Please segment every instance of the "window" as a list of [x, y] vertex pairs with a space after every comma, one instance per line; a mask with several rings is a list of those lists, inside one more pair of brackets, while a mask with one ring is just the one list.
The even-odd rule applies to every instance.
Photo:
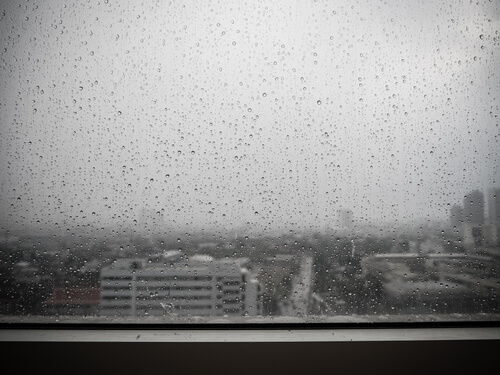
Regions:
[[498, 2], [425, 1], [396, 4], [375, 1], [177, 2], [93, 1], [84, 2], [8, 2], [0, 7], [2, 98], [1, 102], [0, 154], [1, 192], [0, 313], [5, 321], [64, 321], [67, 317], [96, 322], [205, 323], [222, 320], [231, 324], [249, 322], [384, 322], [472, 320], [498, 321], [500, 256], [500, 185], [498, 123], [499, 101], [498, 54], [500, 10]]

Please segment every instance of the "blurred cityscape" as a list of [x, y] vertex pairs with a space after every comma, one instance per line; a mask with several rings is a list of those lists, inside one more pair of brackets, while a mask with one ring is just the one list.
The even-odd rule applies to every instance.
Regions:
[[[358, 224], [355, 211], [340, 208], [336, 215], [336, 222], [322, 231], [307, 233], [293, 232], [263, 236], [252, 234], [244, 228], [238, 233], [223, 235], [192, 233], [167, 236], [153, 230], [143, 233], [101, 229], [94, 235], [75, 232], [62, 235], [43, 233], [3, 233], [0, 255], [0, 314], [4, 316], [98, 316], [132, 317], [155, 316], [191, 317], [204, 316], [285, 316], [289, 317], [403, 314], [487, 314], [500, 312], [498, 293], [500, 288], [500, 188], [494, 188], [484, 193], [480, 191], [468, 192], [461, 203], [450, 207], [448, 223], [425, 221], [414, 225]], [[146, 227], [154, 228], [162, 225], [162, 221], [145, 213], [143, 219]]]

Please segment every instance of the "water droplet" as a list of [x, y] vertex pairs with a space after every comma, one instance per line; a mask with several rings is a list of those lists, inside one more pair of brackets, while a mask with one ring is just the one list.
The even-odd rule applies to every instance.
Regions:
[[318, 100], [317, 103], [319, 105], [321, 105], [322, 104], [321, 100]]

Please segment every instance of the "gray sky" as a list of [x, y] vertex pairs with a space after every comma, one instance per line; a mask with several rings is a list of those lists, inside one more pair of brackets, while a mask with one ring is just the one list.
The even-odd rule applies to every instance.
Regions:
[[500, 3], [496, 1], [348, 1], [111, 1], [14, 1], [0, 5], [0, 80], [0, 136], [1, 218], [4, 229], [18, 223], [69, 228], [88, 222], [130, 224], [141, 220], [143, 210], [162, 213], [166, 227], [232, 228], [249, 221], [255, 228], [318, 228], [333, 222], [337, 208], [351, 208], [356, 220], [407, 220], [415, 218], [447, 218], [450, 204], [459, 203], [466, 192], [500, 185], [499, 74]]

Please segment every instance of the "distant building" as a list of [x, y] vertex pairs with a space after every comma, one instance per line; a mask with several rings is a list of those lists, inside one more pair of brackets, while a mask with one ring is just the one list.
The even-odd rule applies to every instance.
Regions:
[[[439, 254], [444, 253], [444, 246], [438, 241], [429, 238], [424, 241], [423, 241], [418, 244], [419, 248], [417, 248], [417, 252], [418, 251], [422, 254], [430, 254], [437, 253]], [[410, 247], [410, 251], [412, 251], [411, 246]]]
[[45, 301], [47, 315], [71, 315], [86, 316], [95, 315], [98, 311], [100, 299], [100, 292], [99, 288], [85, 288], [74, 287], [70, 288], [55, 288], [52, 297]]
[[465, 196], [463, 202], [464, 222], [472, 224], [477, 224], [481, 225], [484, 224], [485, 212], [484, 194], [476, 189], [475, 191], [471, 192]]
[[351, 210], [343, 209], [339, 209], [338, 212], [338, 222], [340, 227], [345, 229], [349, 229], [352, 228], [353, 224], [353, 214]]
[[488, 219], [493, 222], [500, 222], [500, 188], [493, 188], [489, 190], [488, 195]]
[[205, 242], [203, 243], [199, 243], [198, 245], [198, 249], [203, 252], [208, 251], [214, 251], [216, 250], [218, 246], [217, 243], [211, 242]]
[[101, 314], [116, 316], [166, 316], [170, 315], [187, 316], [221, 316], [225, 315], [240, 316], [254, 316], [262, 314], [262, 293], [260, 285], [247, 270], [242, 267], [243, 260], [237, 258], [221, 260], [214, 260], [211, 256], [199, 255], [186, 259], [178, 252], [169, 252], [152, 260], [140, 259], [121, 259], [101, 270]]
[[471, 192], [464, 197], [463, 206], [464, 217], [463, 230], [463, 240], [465, 245], [471, 246], [482, 246], [484, 238], [485, 209], [484, 198], [484, 194], [476, 189], [475, 191]]
[[493, 188], [488, 191], [488, 198], [487, 202], [488, 206], [488, 217], [487, 224], [485, 228], [485, 238], [488, 244], [488, 245], [497, 246], [500, 244], [499, 240], [500, 238], [500, 188]]
[[366, 281], [370, 287], [369, 294], [374, 300], [386, 305], [385, 310], [390, 307], [401, 314], [422, 314], [498, 312], [500, 308], [500, 303], [497, 296], [500, 291], [500, 286], [498, 282], [498, 262], [493, 257], [463, 253], [433, 253], [423, 254], [409, 253], [403, 254], [385, 253], [362, 258], [362, 271]]
[[23, 284], [37, 284], [41, 281], [41, 277], [40, 272], [38, 267], [34, 266], [28, 262], [23, 261], [16, 263], [13, 267], [13, 272], [12, 272], [14, 280], [18, 283]]
[[464, 212], [461, 206], [459, 205], [453, 205], [450, 211], [450, 224], [452, 228], [456, 228], [457, 229], [461, 228], [462, 224], [464, 220]]

